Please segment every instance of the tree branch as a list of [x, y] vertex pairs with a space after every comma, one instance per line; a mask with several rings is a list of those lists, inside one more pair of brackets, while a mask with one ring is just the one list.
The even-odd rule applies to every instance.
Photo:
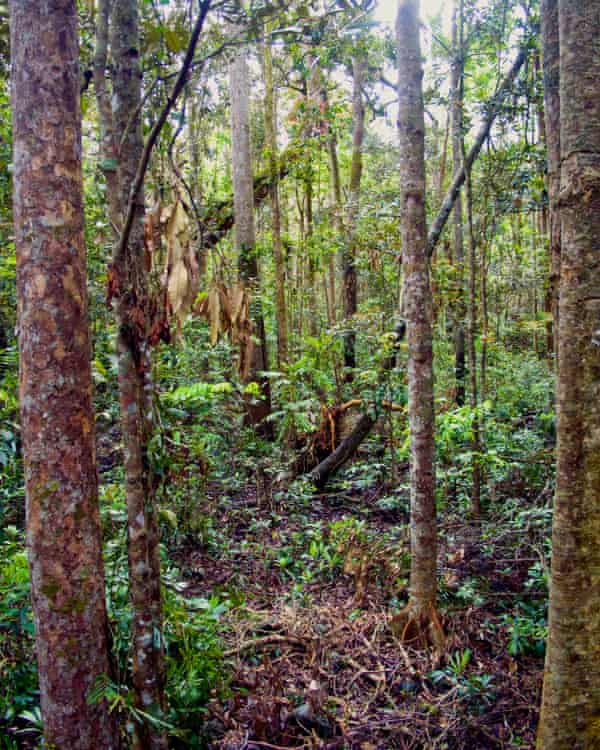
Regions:
[[466, 174], [471, 168], [478, 156], [485, 141], [489, 134], [494, 121], [500, 110], [501, 105], [506, 95], [513, 85], [521, 68], [528, 56], [530, 45], [529, 38], [522, 46], [514, 62], [497, 91], [488, 103], [487, 114], [471, 148], [465, 157], [463, 165], [456, 172], [439, 211], [431, 226], [427, 240], [427, 256], [431, 258], [462, 186], [465, 182]]
[[199, 14], [191, 36], [181, 69], [165, 104], [147, 139], [130, 194], [125, 221], [122, 230], [120, 238], [115, 254], [115, 261], [119, 263], [124, 257], [132, 227], [135, 213], [135, 207], [141, 191], [153, 148], [168, 117], [185, 85], [196, 48], [207, 15], [210, 9], [212, 0], [204, 0], [200, 5]]

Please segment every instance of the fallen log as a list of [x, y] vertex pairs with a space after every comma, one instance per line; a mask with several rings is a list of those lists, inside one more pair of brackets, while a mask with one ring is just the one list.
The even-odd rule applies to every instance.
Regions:
[[[329, 455], [308, 473], [308, 478], [319, 488], [324, 487], [328, 480], [355, 452], [377, 422], [377, 418], [365, 413], [360, 418], [352, 430]], [[391, 354], [385, 358], [382, 369], [382, 373], [390, 370], [396, 366], [397, 355], [401, 341], [406, 337], [406, 322], [400, 318], [393, 333], [394, 339]], [[340, 406], [335, 408], [335, 415], [339, 416], [354, 406], [359, 406], [364, 403], [364, 399], [353, 399]], [[385, 409], [396, 411], [405, 411], [403, 405], [384, 400], [380, 405]], [[335, 439], [335, 430], [332, 426], [332, 443]]]
[[363, 414], [353, 430], [346, 438], [342, 440], [338, 447], [314, 468], [308, 475], [309, 479], [320, 489], [324, 486], [332, 474], [340, 468], [355, 452], [359, 446], [369, 433], [375, 424], [377, 420], [368, 414]]

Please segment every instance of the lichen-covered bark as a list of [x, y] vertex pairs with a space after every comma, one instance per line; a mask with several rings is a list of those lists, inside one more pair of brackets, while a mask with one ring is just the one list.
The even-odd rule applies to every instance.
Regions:
[[436, 604], [436, 561], [437, 539], [435, 504], [432, 324], [432, 306], [426, 247], [424, 136], [424, 115], [422, 91], [422, 68], [419, 37], [418, 0], [400, 0], [396, 27], [399, 76], [399, 110], [398, 121], [400, 150], [401, 224], [404, 311], [407, 323], [408, 361], [408, 397], [411, 464], [411, 551], [410, 606], [416, 613], [429, 612]]
[[[117, 291], [119, 381], [128, 522], [128, 547], [130, 596], [132, 604], [132, 671], [136, 705], [145, 712], [161, 718], [164, 710], [164, 676], [158, 527], [155, 514], [154, 481], [147, 453], [153, 427], [152, 407], [153, 385], [151, 379], [150, 350], [147, 338], [149, 323], [149, 295], [143, 231], [144, 202], [142, 190], [137, 202], [132, 231], [124, 253], [115, 255], [111, 271]], [[110, 36], [113, 70], [112, 109], [113, 127], [118, 148], [118, 196], [122, 212], [127, 206], [143, 149], [140, 111], [141, 91], [141, 75], [139, 51], [138, 9], [136, 0], [121, 0], [112, 4]], [[166, 732], [148, 723], [135, 727], [134, 746], [138, 748], [167, 748]]]
[[561, 240], [560, 217], [558, 206], [560, 187], [560, 112], [558, 0], [541, 0], [541, 31], [544, 96], [545, 138], [547, 153], [547, 184], [549, 200], [550, 260], [549, 296], [553, 322], [553, 347], [555, 362], [558, 349], [558, 297], [560, 274], [560, 246]]
[[345, 326], [344, 339], [344, 363], [346, 370], [346, 380], [353, 381], [353, 370], [356, 366], [355, 335], [352, 320], [357, 310], [356, 240], [356, 232], [359, 208], [360, 189], [362, 173], [362, 150], [364, 135], [365, 112], [362, 91], [366, 66], [366, 61], [357, 55], [352, 62], [353, 78], [353, 109], [352, 120], [353, 140], [352, 157], [348, 196], [346, 228], [347, 232], [344, 245], [342, 262], [343, 268], [343, 301]]
[[270, 392], [269, 381], [261, 373], [269, 369], [264, 321], [260, 297], [259, 274], [256, 250], [254, 216], [254, 198], [250, 130], [250, 98], [248, 69], [244, 51], [238, 51], [230, 66], [230, 82], [234, 203], [236, 245], [239, 253], [239, 278], [252, 289], [251, 313], [257, 342], [253, 350], [249, 375], [249, 379], [261, 384], [261, 399], [257, 402], [253, 399], [249, 398], [246, 404], [251, 423], [268, 432], [271, 427], [264, 421], [270, 412]]
[[89, 750], [117, 748], [116, 728], [105, 701], [88, 704], [89, 691], [97, 677], [109, 674], [107, 628], [95, 458], [83, 216], [77, 20], [75, 0], [14, 0], [10, 5], [14, 142], [14, 209], [19, 307], [20, 398], [27, 506], [27, 534], [45, 746], [66, 750]]
[[559, 1], [560, 54], [560, 91], [561, 103], [560, 120], [561, 159], [560, 210], [562, 224], [557, 401], [557, 468], [554, 506], [552, 576], [549, 611], [549, 627], [538, 743], [539, 750], [591, 750], [600, 747], [600, 520], [600, 87], [600, 56], [597, 49], [600, 36], [600, 0], [563, 0]]
[[281, 215], [279, 197], [279, 164], [276, 131], [276, 110], [271, 47], [267, 39], [263, 41], [263, 70], [265, 89], [264, 114], [265, 141], [268, 154], [268, 158], [270, 178], [271, 230], [275, 275], [276, 299], [277, 343], [278, 367], [286, 363], [288, 346], [287, 317], [285, 294], [285, 271], [281, 230]]

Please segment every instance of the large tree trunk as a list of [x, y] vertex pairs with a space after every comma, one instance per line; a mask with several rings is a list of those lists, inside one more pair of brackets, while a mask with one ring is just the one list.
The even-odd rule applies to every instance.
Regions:
[[553, 321], [552, 327], [554, 360], [556, 367], [558, 348], [558, 296], [560, 277], [560, 252], [561, 238], [560, 215], [558, 204], [560, 188], [560, 114], [558, 0], [541, 0], [541, 31], [543, 62], [545, 135], [547, 154], [547, 182], [549, 201], [550, 253], [549, 297]]
[[411, 503], [411, 563], [409, 611], [417, 622], [428, 620], [435, 609], [437, 586], [436, 570], [437, 542], [435, 499], [432, 325], [432, 305], [426, 246], [424, 138], [424, 114], [422, 90], [422, 67], [419, 35], [418, 0], [400, 0], [396, 27], [399, 76], [398, 96], [399, 100], [400, 183], [402, 259], [404, 278], [403, 296], [407, 325], [408, 365]]
[[117, 747], [116, 726], [105, 701], [87, 702], [94, 682], [109, 672], [106, 613], [95, 456], [82, 183], [77, 20], [76, 1], [13, 0], [10, 4], [14, 162], [14, 211], [20, 327], [20, 402], [26, 490], [27, 534], [45, 746], [63, 750], [91, 750]]
[[265, 89], [264, 115], [265, 133], [265, 143], [268, 153], [269, 172], [271, 180], [270, 191], [271, 217], [271, 229], [275, 275], [278, 368], [287, 362], [288, 339], [287, 328], [287, 316], [285, 294], [285, 271], [281, 230], [281, 216], [279, 200], [279, 162], [276, 131], [276, 109], [273, 76], [273, 67], [270, 40], [263, 39], [263, 65]]
[[560, 215], [562, 228], [557, 401], [557, 468], [554, 507], [552, 571], [549, 612], [549, 627], [538, 743], [539, 750], [591, 750], [600, 746], [600, 459], [600, 105], [598, 40], [600, 36], [600, 0], [559, 0], [560, 53], [560, 127], [561, 149]]
[[261, 399], [256, 402], [252, 399], [247, 400], [247, 409], [251, 423], [256, 426], [262, 423], [262, 429], [269, 430], [264, 420], [270, 413], [270, 393], [269, 382], [261, 373], [269, 369], [264, 322], [260, 297], [259, 275], [255, 239], [253, 181], [250, 135], [249, 88], [248, 69], [244, 50], [237, 53], [230, 66], [230, 83], [232, 139], [235, 234], [236, 245], [239, 253], [239, 273], [241, 281], [249, 287], [252, 295], [251, 308], [252, 321], [255, 328], [256, 344], [253, 349], [248, 379], [261, 383]]
[[353, 379], [353, 371], [356, 367], [355, 336], [353, 319], [357, 311], [356, 239], [362, 171], [362, 151], [364, 136], [365, 111], [362, 92], [366, 63], [361, 57], [355, 56], [352, 63], [353, 75], [353, 113], [352, 117], [353, 139], [352, 157], [348, 196], [346, 227], [346, 234], [342, 261], [343, 269], [344, 337], [344, 363], [346, 370], [346, 380], [350, 383]]
[[[143, 230], [144, 205], [143, 188], [138, 193], [131, 233], [123, 253], [116, 251], [111, 270], [117, 290], [119, 386], [125, 460], [124, 464], [128, 515], [128, 545], [130, 596], [132, 604], [132, 670], [136, 707], [160, 719], [164, 711], [164, 666], [160, 580], [159, 541], [155, 505], [155, 482], [148, 459], [148, 446], [153, 430], [153, 385], [151, 381], [150, 347], [148, 341], [150, 305]], [[141, 119], [141, 72], [139, 54], [138, 8], [136, 0], [124, 0], [113, 3], [110, 34], [113, 69], [112, 117], [118, 156], [118, 198], [122, 208], [128, 204], [143, 150]], [[136, 727], [135, 748], [167, 748], [166, 732], [147, 721]]]

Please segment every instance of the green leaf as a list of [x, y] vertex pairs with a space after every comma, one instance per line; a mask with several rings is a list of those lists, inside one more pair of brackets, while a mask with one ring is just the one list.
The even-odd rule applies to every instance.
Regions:
[[100, 168], [104, 171], [116, 171], [118, 167], [118, 160], [115, 158], [103, 158], [100, 163]]

